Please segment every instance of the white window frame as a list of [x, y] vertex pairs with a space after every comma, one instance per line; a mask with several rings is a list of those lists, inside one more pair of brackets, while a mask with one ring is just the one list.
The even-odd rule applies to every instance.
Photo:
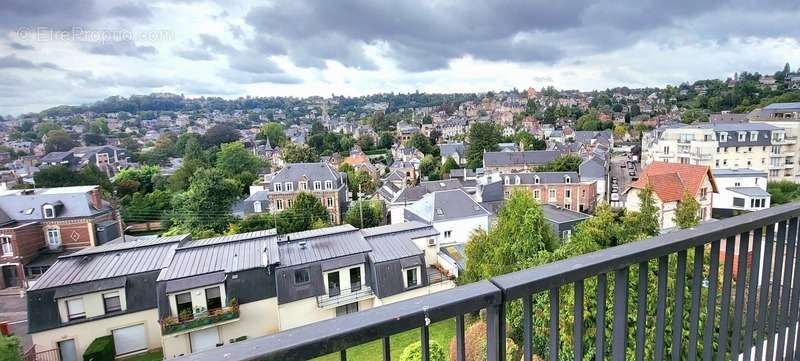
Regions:
[[332, 190], [333, 188], [333, 182], [329, 180], [326, 180], [325, 183], [325, 189], [328, 190]]
[[275, 183], [273, 186], [275, 192], [282, 192], [283, 190], [283, 184], [281, 183]]
[[541, 200], [541, 193], [539, 189], [535, 189], [533, 192], [533, 195], [536, 200]]
[[[67, 314], [67, 320], [71, 321], [81, 319], [86, 319], [85, 306], [82, 296], [77, 298], [74, 298], [65, 300], [65, 306]], [[72, 309], [71, 305], [72, 303], [75, 308], [79, 308], [81, 312], [72, 313]], [[78, 307], [77, 305], [81, 305]]]
[[286, 209], [287, 208], [291, 208], [293, 204], [293, 199], [287, 199]]
[[[403, 277], [404, 288], [406, 288], [417, 287], [421, 285], [421, 267], [419, 266], [413, 266], [415, 267], [404, 268], [402, 277]], [[413, 285], [409, 285], [408, 279], [407, 276], [407, 272], [412, 270], [415, 272], [416, 278], [416, 283]]]
[[506, 185], [510, 185], [510, 179], [507, 175], [504, 179], [504, 184]]
[[285, 185], [285, 190], [288, 192], [293, 192], [294, 190], [293, 183], [291, 182], [286, 182]]
[[13, 256], [13, 246], [11, 241], [11, 237], [3, 235], [4, 236], [0, 236], [0, 245], [2, 248], [2, 255], [5, 256]]
[[318, 181], [314, 181], [313, 184], [313, 190], [315, 191], [322, 190], [322, 182]]
[[105, 303], [107, 298], [114, 298], [114, 297], [118, 298], [119, 302], [119, 310], [113, 310], [109, 312], [119, 312], [124, 310], [124, 308], [122, 302], [122, 298], [119, 292], [120, 291], [112, 291], [114, 292], [110, 292], [102, 294], [104, 313], [109, 313], [106, 303]]
[[750, 133], [750, 141], [757, 141], [758, 139], [758, 133], [757, 131], [753, 131], [751, 132]]
[[564, 180], [566, 184], [571, 184], [571, 177], [567, 175], [567, 176], [564, 177]]
[[[47, 230], [47, 237], [48, 245], [52, 247], [60, 247], [62, 244], [62, 242], [59, 228], [51, 228]], [[54, 243], [53, 240], [54, 240], [58, 241]]]
[[253, 205], [254, 211], [255, 213], [259, 213], [263, 212], [262, 207], [261, 201], [254, 201]]
[[538, 175], [534, 176], [534, 184], [540, 184], [540, 179]]
[[555, 202], [557, 199], [557, 193], [556, 189], [549, 189], [548, 192], [548, 202]]
[[55, 206], [47, 204], [49, 205], [44, 205], [42, 208], [43, 214], [43, 218], [47, 219], [51, 219], [56, 217]]
[[451, 238], [452, 234], [452, 231], [450, 230], [446, 230], [446, 232], [445, 230], [443, 234], [445, 239], [450, 238]]
[[298, 181], [298, 186], [299, 190], [303, 191], [308, 189], [308, 182], [306, 181], [300, 181], [299, 183]]
[[276, 199], [275, 203], [276, 205], [276, 210], [283, 210], [283, 200], [281, 199]]
[[521, 180], [519, 176], [515, 176], [515, 184], [519, 185], [520, 183], [521, 185]]
[[326, 204], [327, 208], [331, 209], [334, 208], [334, 204], [335, 205], [333, 197], [327, 197], [326, 200]]

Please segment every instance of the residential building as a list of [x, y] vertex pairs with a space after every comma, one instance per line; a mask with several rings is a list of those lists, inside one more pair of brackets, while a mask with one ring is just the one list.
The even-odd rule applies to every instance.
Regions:
[[564, 243], [569, 242], [569, 241], [577, 226], [584, 221], [590, 218], [590, 215], [550, 204], [544, 204], [542, 207], [545, 220], [547, 221], [556, 236]]
[[440, 155], [442, 160], [442, 165], [446, 162], [448, 158], [452, 158], [458, 165], [462, 165], [466, 164], [466, 148], [463, 142], [456, 142], [454, 143], [446, 143], [438, 145], [440, 151]]
[[399, 122], [396, 127], [397, 137], [401, 144], [405, 144], [409, 140], [416, 134], [420, 132], [420, 128], [414, 125], [404, 122]]
[[261, 185], [263, 189], [269, 192], [269, 209], [271, 213], [280, 212], [291, 207], [297, 196], [301, 193], [309, 193], [320, 199], [330, 214], [330, 221], [334, 224], [340, 224], [347, 209], [347, 194], [346, 173], [337, 171], [335, 167], [326, 163], [292, 163], [286, 165], [276, 172], [266, 175]]
[[259, 337], [453, 287], [452, 277], [435, 268], [439, 233], [431, 225], [415, 222], [359, 230], [349, 225], [345, 225], [278, 236], [273, 229], [193, 241], [186, 235], [148, 239], [121, 238], [104, 245], [74, 253], [59, 260], [28, 292], [29, 326], [34, 345], [59, 351], [62, 360], [79, 359], [93, 340], [102, 336], [112, 335], [117, 358], [160, 348], [167, 359]]
[[88, 247], [98, 246], [117, 237], [122, 233], [116, 212], [108, 202], [103, 200], [97, 186], [78, 186], [72, 187], [31, 189], [6, 191], [0, 194], [0, 240], [2, 244], [0, 288], [13, 287], [24, 287], [26, 280], [36, 278], [50, 266], [58, 255]]
[[490, 225], [489, 221], [491, 213], [482, 206], [461, 189], [438, 191], [427, 194], [413, 204], [405, 208], [404, 215], [404, 221], [418, 221], [430, 224], [441, 234], [439, 246], [457, 243], [466, 243], [473, 230], [480, 229], [488, 230]]
[[[772, 139], [773, 147], [769, 155], [768, 177], [770, 181], [777, 180], [783, 180], [800, 181], [800, 170], [800, 163], [797, 155], [800, 150], [800, 146], [797, 141], [800, 134], [800, 102], [792, 103], [773, 103], [761, 109], [757, 109], [748, 114], [748, 120], [752, 123], [769, 125], [781, 128], [785, 132], [776, 132]], [[757, 167], [746, 167], [742, 167], [765, 170]]]
[[723, 218], [732, 216], [745, 211], [754, 211], [769, 208], [771, 197], [767, 190], [767, 172], [750, 169], [713, 169], [712, 173], [718, 187], [718, 194], [714, 195], [713, 210], [715, 218]]
[[604, 199], [607, 191], [607, 184], [609, 164], [606, 158], [593, 155], [584, 159], [579, 166], [578, 171], [581, 182], [596, 182], [597, 199]]
[[672, 163], [654, 162], [643, 169], [638, 180], [632, 183], [625, 191], [626, 196], [625, 209], [632, 211], [639, 211], [641, 206], [638, 195], [646, 187], [651, 187], [653, 195], [653, 199], [658, 210], [658, 221], [662, 230], [671, 229], [677, 226], [674, 220], [678, 206], [686, 194], [696, 199], [699, 203], [698, 217], [701, 222], [711, 219], [714, 193], [718, 193], [718, 188], [713, 175], [709, 166]]
[[387, 223], [392, 224], [403, 223], [405, 220], [404, 212], [407, 207], [412, 205], [423, 198], [428, 194], [439, 191], [461, 189], [465, 186], [460, 180], [454, 179], [434, 181], [422, 181], [419, 185], [402, 188], [395, 187], [385, 184], [378, 192], [378, 197], [385, 203], [387, 212]]
[[120, 169], [127, 167], [129, 158], [125, 149], [112, 146], [107, 145], [103, 146], [97, 146], [77, 147], [65, 152], [52, 152], [47, 154], [41, 158], [42, 167], [61, 165], [73, 169], [79, 169], [88, 165], [92, 165], [112, 176], [117, 173]]
[[511, 173], [535, 171], [537, 167], [555, 159], [559, 157], [562, 153], [558, 151], [520, 151], [516, 152], [484, 152], [483, 159], [484, 169], [486, 173]]
[[532, 173], [515, 173], [490, 175], [490, 182], [502, 181], [503, 187], [503, 196], [506, 200], [516, 189], [531, 193], [536, 200], [543, 204], [552, 204], [559, 207], [580, 212], [589, 213], [595, 208], [597, 196], [597, 181], [583, 181], [577, 172], [536, 172]]

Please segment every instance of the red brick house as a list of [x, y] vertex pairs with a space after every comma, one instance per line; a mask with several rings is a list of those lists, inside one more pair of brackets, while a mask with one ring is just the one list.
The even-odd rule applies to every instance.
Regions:
[[45, 189], [13, 190], [0, 193], [0, 288], [25, 286], [25, 280], [36, 277], [45, 271], [56, 259], [58, 255], [101, 244], [120, 236], [122, 232], [116, 212], [110, 204], [102, 199], [97, 186], [78, 186]]

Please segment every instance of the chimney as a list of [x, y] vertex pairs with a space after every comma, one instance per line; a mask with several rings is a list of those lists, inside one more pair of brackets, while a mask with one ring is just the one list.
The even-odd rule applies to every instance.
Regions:
[[90, 194], [90, 200], [91, 204], [94, 208], [98, 210], [102, 209], [102, 198], [100, 193], [99, 188], [96, 187], [89, 192]]

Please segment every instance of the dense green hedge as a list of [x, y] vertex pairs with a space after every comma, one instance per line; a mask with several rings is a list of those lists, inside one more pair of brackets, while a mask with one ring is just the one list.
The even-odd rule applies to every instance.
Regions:
[[103, 336], [96, 339], [88, 346], [83, 356], [83, 361], [113, 361], [115, 358], [115, 349], [113, 339], [111, 335]]

